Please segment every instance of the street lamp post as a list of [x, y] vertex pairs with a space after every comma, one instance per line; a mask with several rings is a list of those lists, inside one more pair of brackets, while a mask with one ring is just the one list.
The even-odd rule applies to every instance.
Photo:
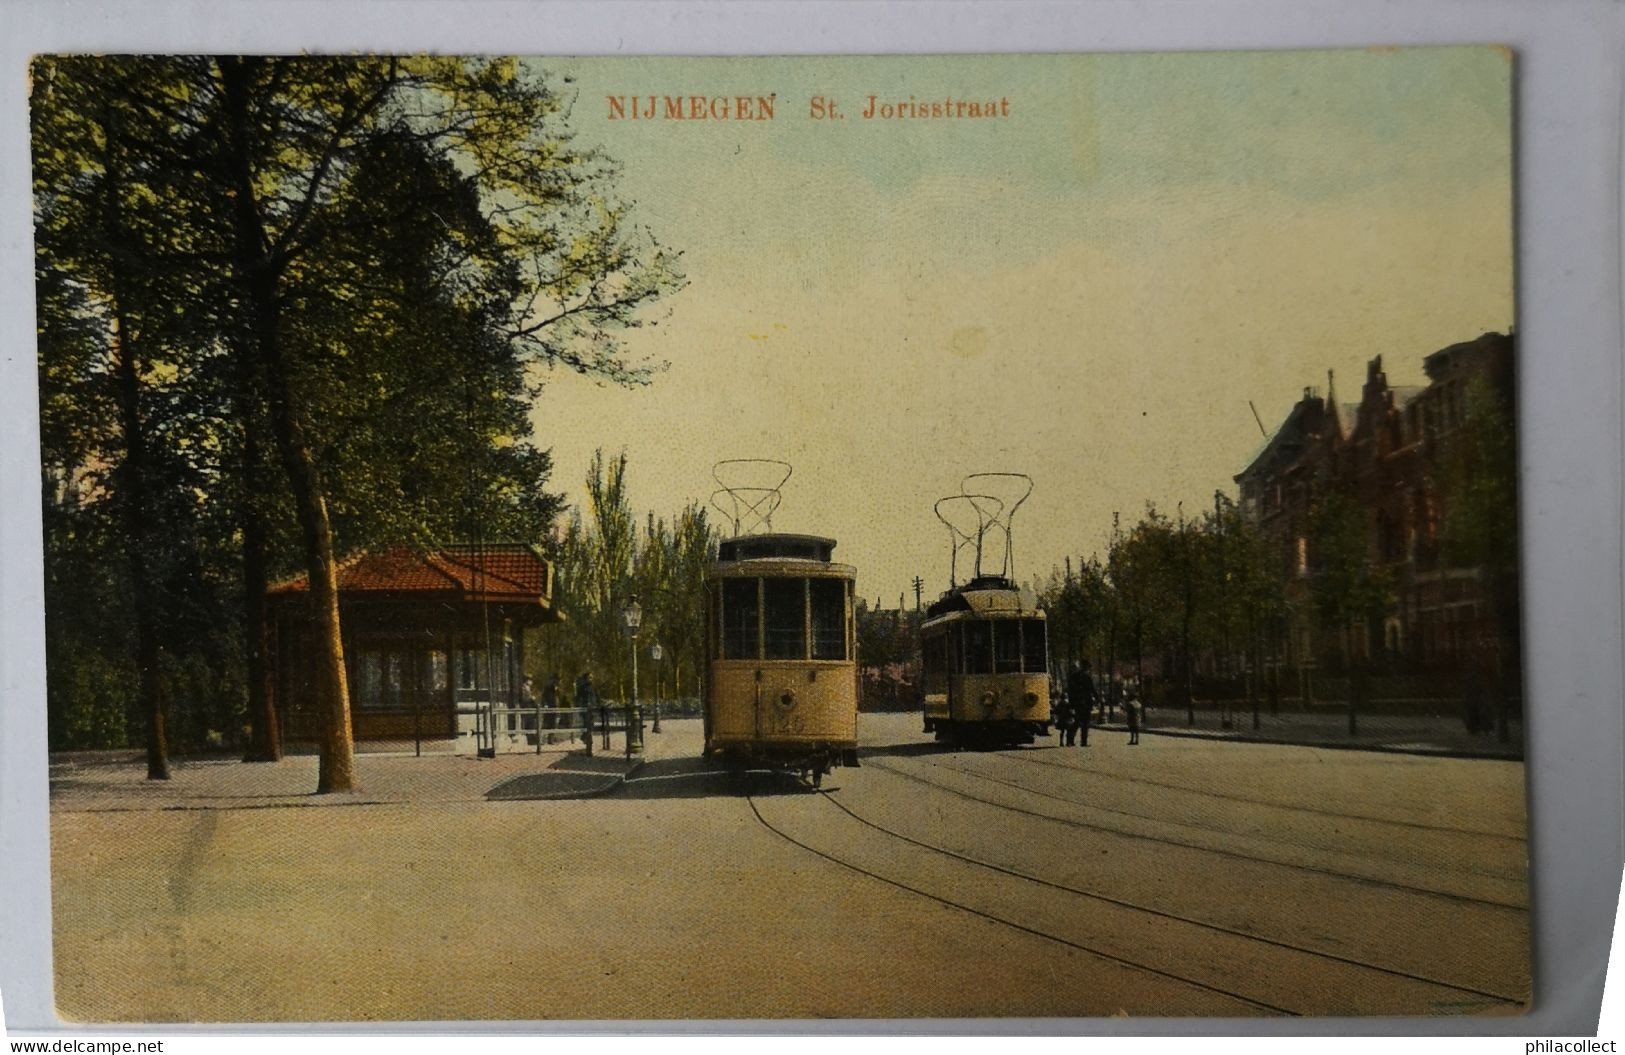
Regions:
[[632, 660], [632, 676], [631, 699], [628, 709], [627, 724], [628, 754], [631, 755], [634, 733], [634, 727], [637, 723], [638, 671], [638, 660], [637, 637], [641, 626], [642, 610], [634, 596], [621, 613], [623, 628], [629, 640]]
[[654, 714], [652, 731], [658, 735], [661, 731], [660, 721], [661, 717], [661, 669], [660, 664], [663, 657], [663, 650], [661, 645], [657, 642], [651, 645], [651, 658], [656, 664], [656, 690], [654, 702]]

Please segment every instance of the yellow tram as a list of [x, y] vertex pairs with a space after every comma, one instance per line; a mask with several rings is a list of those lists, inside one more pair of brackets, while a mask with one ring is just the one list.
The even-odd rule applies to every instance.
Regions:
[[1029, 743], [1037, 736], [1049, 736], [1051, 722], [1046, 619], [1044, 611], [1025, 602], [1020, 590], [1003, 577], [979, 577], [962, 587], [956, 587], [929, 607], [921, 630], [924, 730], [942, 741]]
[[834, 540], [810, 535], [767, 533], [731, 538], [721, 543], [707, 583], [707, 665], [705, 681], [705, 753], [739, 766], [764, 765], [800, 771], [817, 785], [833, 765], [857, 765], [856, 738], [858, 687], [853, 610], [854, 568], [831, 562]]
[[[1046, 613], [1014, 583], [1013, 515], [1032, 493], [1032, 478], [1018, 472], [975, 473], [964, 478], [962, 492], [939, 499], [933, 510], [949, 531], [951, 544], [950, 589], [928, 608], [921, 629], [923, 730], [940, 740], [967, 743], [1031, 743], [1035, 737], [1049, 735], [1051, 723]], [[976, 558], [971, 580], [961, 586], [957, 580], [958, 556], [968, 548]], [[1003, 539], [997, 574], [983, 572], [986, 543]], [[1005, 491], [1004, 498], [988, 492]]]

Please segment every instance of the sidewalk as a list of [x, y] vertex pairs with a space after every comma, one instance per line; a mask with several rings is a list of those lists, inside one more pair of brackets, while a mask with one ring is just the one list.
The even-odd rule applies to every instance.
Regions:
[[[1356, 736], [1349, 736], [1346, 713], [1340, 711], [1264, 713], [1259, 715], [1259, 727], [1255, 732], [1251, 710], [1232, 711], [1232, 728], [1224, 729], [1219, 711], [1196, 711], [1194, 727], [1187, 724], [1187, 713], [1174, 707], [1150, 709], [1141, 734], [1192, 738], [1455, 757], [1512, 760], [1523, 759], [1523, 731], [1519, 722], [1509, 724], [1509, 742], [1502, 744], [1493, 729], [1487, 734], [1472, 736], [1459, 720], [1428, 716], [1358, 715]], [[1093, 729], [1126, 734], [1127, 728], [1120, 717]]]
[[[147, 781], [144, 755], [131, 750], [53, 754], [49, 767], [50, 800], [52, 812], [97, 812], [324, 807], [593, 797], [611, 791], [650, 757], [661, 758], [673, 741], [646, 731], [644, 756], [626, 757], [624, 735], [614, 733], [610, 750], [603, 750], [601, 735], [595, 737], [593, 756], [586, 756], [579, 741], [542, 746], [541, 752], [516, 744], [490, 759], [454, 753], [443, 743], [416, 758], [408, 742], [405, 751], [356, 750], [357, 791], [316, 795], [318, 761], [315, 753], [290, 753], [276, 763], [244, 763], [233, 757], [172, 757], [169, 781]], [[699, 719], [667, 719], [667, 725], [699, 724]]]

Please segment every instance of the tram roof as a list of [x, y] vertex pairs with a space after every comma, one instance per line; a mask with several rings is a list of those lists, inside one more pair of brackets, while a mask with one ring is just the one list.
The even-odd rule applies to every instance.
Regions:
[[806, 560], [829, 563], [836, 541], [830, 538], [803, 534], [775, 533], [736, 536], [720, 541], [718, 549], [718, 562], [729, 562], [768, 559], [783, 559]]
[[1018, 615], [1043, 618], [1045, 614], [1042, 608], [1024, 603], [1021, 590], [1007, 580], [994, 577], [983, 577], [949, 591], [927, 608], [927, 619], [951, 616], [959, 612], [973, 617], [1007, 615]]

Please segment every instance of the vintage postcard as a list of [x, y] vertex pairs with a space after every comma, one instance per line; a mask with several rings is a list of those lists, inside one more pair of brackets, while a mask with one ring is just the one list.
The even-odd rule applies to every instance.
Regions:
[[1532, 997], [1514, 389], [1511, 52], [1481, 46], [1258, 52], [759, 58], [40, 55], [30, 71], [47, 647], [54, 973], [59, 1016], [77, 1023], [1519, 1015]]

